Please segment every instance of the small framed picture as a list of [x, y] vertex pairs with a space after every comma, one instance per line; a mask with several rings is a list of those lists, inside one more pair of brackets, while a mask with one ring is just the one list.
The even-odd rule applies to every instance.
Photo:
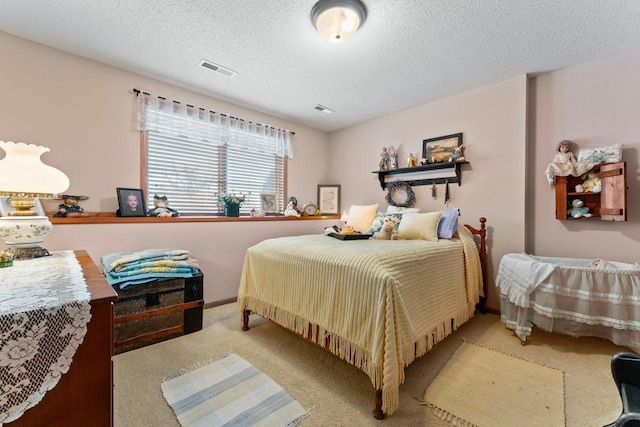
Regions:
[[142, 217], [146, 216], [145, 199], [142, 189], [130, 188], [116, 188], [117, 192], [119, 208], [118, 211], [118, 216], [125, 217]]
[[274, 194], [260, 194], [261, 210], [262, 212], [266, 213], [271, 212], [275, 212], [277, 208], [276, 205], [276, 195]]
[[[10, 197], [0, 197], [0, 216], [4, 217], [9, 216], [9, 212], [16, 210], [10, 203]], [[34, 206], [31, 210], [35, 211], [38, 216], [44, 216], [46, 215], [39, 199], [35, 197], [34, 202]]]
[[322, 215], [323, 214], [340, 214], [340, 185], [318, 185], [318, 207]]
[[462, 133], [458, 133], [440, 137], [423, 140], [423, 147], [422, 158], [426, 160], [427, 163], [439, 163], [452, 161], [455, 149], [463, 144], [462, 139]]

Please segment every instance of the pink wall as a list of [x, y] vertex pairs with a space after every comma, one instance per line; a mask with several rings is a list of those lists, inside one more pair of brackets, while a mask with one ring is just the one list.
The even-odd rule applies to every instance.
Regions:
[[[639, 162], [638, 153], [640, 149], [640, 50], [611, 57], [532, 78], [530, 89], [530, 103], [531, 113], [529, 118], [531, 151], [527, 184], [529, 204], [527, 212], [529, 216], [526, 251], [543, 256], [551, 256], [583, 258], [600, 258], [632, 263], [640, 262], [640, 203]], [[590, 219], [560, 221], [555, 219], [555, 207], [554, 190], [548, 187], [543, 172], [555, 153], [557, 143], [565, 138], [571, 140], [581, 147], [595, 147], [617, 143], [624, 143], [623, 159], [627, 164], [627, 198], [628, 222], [612, 222]]]
[[[326, 133], [155, 80], [65, 53], [0, 32], [0, 57], [5, 59], [0, 69], [0, 139], [27, 142], [49, 147], [52, 151], [42, 156], [45, 162], [61, 169], [70, 177], [71, 186], [67, 192], [90, 196], [81, 205], [87, 211], [115, 211], [117, 207], [116, 187], [139, 187], [139, 132], [135, 130], [135, 113], [136, 99], [133, 88], [255, 121], [289, 129], [297, 133], [293, 139], [294, 158], [288, 162], [288, 194], [297, 196], [301, 204], [317, 198], [317, 184], [327, 181], [328, 137]], [[57, 225], [45, 243], [48, 250], [86, 249], [96, 262], [106, 253], [148, 248], [168, 247], [188, 249], [201, 264], [205, 277], [205, 302], [211, 302], [236, 297], [245, 249], [259, 240], [276, 236], [319, 232], [336, 221], [281, 221], [283, 222], [227, 223]], [[58, 202], [45, 203], [47, 210], [57, 210]]]
[[[421, 153], [423, 139], [462, 132], [466, 158], [471, 164], [462, 166], [462, 186], [450, 185], [451, 201], [448, 207], [462, 209], [460, 221], [478, 227], [479, 217], [486, 217], [489, 230], [490, 281], [488, 285], [489, 307], [499, 309], [499, 303], [493, 279], [501, 257], [506, 253], [523, 251], [525, 236], [525, 160], [527, 79], [525, 75], [383, 117], [330, 134], [330, 144], [333, 159], [329, 166], [329, 174], [343, 189], [343, 205], [379, 203], [381, 212], [386, 210], [385, 193], [381, 188], [376, 174], [371, 172], [378, 169], [380, 147], [393, 145], [398, 148], [400, 166], [405, 166], [409, 153]], [[432, 199], [430, 186], [413, 186], [417, 198], [416, 206], [425, 211], [444, 210], [444, 184], [437, 185], [437, 200]]]

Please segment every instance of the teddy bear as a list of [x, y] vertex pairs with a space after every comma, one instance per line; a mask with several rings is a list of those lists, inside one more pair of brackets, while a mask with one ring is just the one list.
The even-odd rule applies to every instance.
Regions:
[[172, 208], [168, 207], [169, 204], [167, 196], [158, 196], [156, 193], [154, 196], [154, 208], [148, 211], [148, 215], [154, 217], [175, 217], [179, 216], [178, 211]]
[[584, 206], [584, 202], [580, 199], [574, 199], [571, 204], [572, 208], [568, 210], [567, 214], [576, 219], [583, 217], [588, 218], [594, 216], [590, 212], [588, 207]]
[[598, 173], [594, 172], [588, 172], [585, 176], [583, 183], [581, 184], [584, 191], [587, 192], [592, 192], [596, 193], [600, 192], [602, 188], [601, 185], [601, 180]]
[[373, 234], [373, 239], [386, 240], [398, 240], [398, 233], [395, 229], [395, 222], [390, 218], [385, 218], [382, 225], [381, 229]]
[[84, 211], [84, 209], [77, 204], [79, 199], [80, 199], [84, 196], [80, 196], [68, 195], [66, 194], [62, 196], [63, 204], [60, 203], [58, 213], [55, 214], [54, 217], [87, 217], [90, 215]]

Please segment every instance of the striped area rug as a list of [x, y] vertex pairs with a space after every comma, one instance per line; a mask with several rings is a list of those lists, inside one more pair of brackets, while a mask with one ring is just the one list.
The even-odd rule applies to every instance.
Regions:
[[169, 374], [161, 386], [165, 398], [182, 426], [294, 426], [308, 414], [304, 408], [274, 381], [248, 362], [236, 354], [229, 354], [215, 361]]

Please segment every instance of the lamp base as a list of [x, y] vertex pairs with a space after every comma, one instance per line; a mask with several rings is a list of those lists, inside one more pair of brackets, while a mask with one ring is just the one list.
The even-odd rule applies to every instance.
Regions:
[[6, 250], [6, 252], [13, 256], [13, 260], [23, 260], [37, 258], [47, 256], [51, 256], [48, 250], [39, 246], [34, 247], [22, 248], [18, 248], [12, 247]]
[[15, 247], [11, 247], [5, 251], [13, 256], [13, 260], [23, 260], [37, 258], [47, 256], [51, 256], [48, 250], [39, 246], [34, 247], [20, 248]]

